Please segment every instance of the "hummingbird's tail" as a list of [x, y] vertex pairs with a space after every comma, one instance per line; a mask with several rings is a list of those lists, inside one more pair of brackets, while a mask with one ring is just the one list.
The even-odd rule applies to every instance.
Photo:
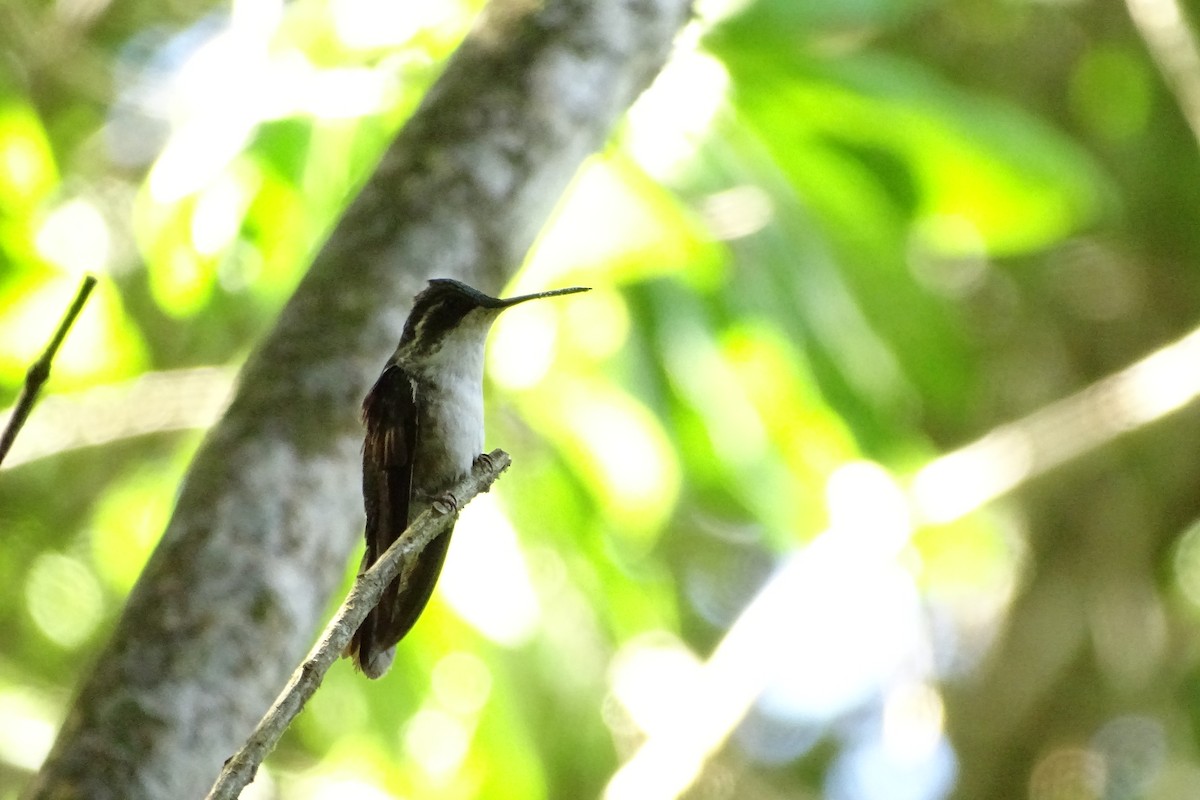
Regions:
[[352, 658], [357, 668], [365, 674], [368, 678], [377, 679], [381, 677], [388, 671], [395, 657], [396, 646], [394, 645], [381, 650], [363, 650], [361, 638], [357, 632], [343, 655]]
[[[394, 658], [396, 645], [414, 625], [429, 600], [444, 562], [453, 528], [451, 527], [428, 544], [412, 563], [404, 567], [400, 576], [387, 587], [379, 603], [367, 616], [356, 632], [343, 655], [352, 658], [359, 669], [369, 678], [379, 678], [388, 670]], [[363, 570], [368, 567], [369, 554], [364, 554]]]

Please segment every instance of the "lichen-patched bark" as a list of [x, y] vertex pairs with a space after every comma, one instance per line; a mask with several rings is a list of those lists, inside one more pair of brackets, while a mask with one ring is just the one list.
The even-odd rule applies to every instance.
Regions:
[[199, 798], [260, 716], [308, 646], [362, 528], [358, 481], [358, 403], [399, 337], [412, 295], [432, 276], [453, 276], [494, 294], [516, 266], [583, 158], [602, 144], [619, 115], [656, 74], [689, 12], [690, 0], [494, 0], [340, 222], [273, 329], [246, 365], [235, 400], [196, 457], [162, 541], [129, 599], [116, 631], [83, 684], [43, 770], [26, 792], [27, 798]]

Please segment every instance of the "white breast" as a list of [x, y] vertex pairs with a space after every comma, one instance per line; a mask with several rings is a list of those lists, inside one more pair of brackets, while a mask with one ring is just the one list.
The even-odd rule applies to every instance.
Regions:
[[413, 478], [416, 489], [427, 495], [440, 494], [468, 473], [484, 445], [483, 399], [482, 395], [484, 343], [490, 319], [479, 319], [478, 326], [466, 325], [452, 333], [442, 348], [413, 371], [418, 383], [417, 399], [419, 420], [417, 452]]

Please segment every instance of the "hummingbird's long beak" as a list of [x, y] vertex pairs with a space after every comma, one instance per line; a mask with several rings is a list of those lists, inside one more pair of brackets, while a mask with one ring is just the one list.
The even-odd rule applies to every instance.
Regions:
[[590, 287], [568, 287], [543, 292], [502, 299], [498, 301], [498, 308], [507, 308], [531, 300], [590, 291]]

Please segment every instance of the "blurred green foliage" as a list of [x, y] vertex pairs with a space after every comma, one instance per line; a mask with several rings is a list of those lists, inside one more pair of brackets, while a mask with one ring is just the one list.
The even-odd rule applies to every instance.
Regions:
[[[488, 441], [514, 453], [518, 465], [493, 502], [463, 519], [441, 590], [385, 680], [370, 684], [344, 665], [335, 669], [256, 783], [257, 797], [595, 797], [646, 736], [645, 708], [685, 714], [690, 679], [769, 576], [847, 515], [907, 526], [885, 501], [940, 455], [1082, 388], [1189, 331], [1200, 314], [1200, 165], [1195, 138], [1120, 4], [759, 0], [705, 6], [666, 72], [576, 181], [515, 282], [526, 287], [586, 282], [594, 293], [503, 319], [493, 334]], [[231, 7], [133, 2], [117, 5], [21, 4], [0, 11], [0, 393], [11, 401], [83, 270], [105, 278], [55, 364], [50, 390], [75, 403], [76, 439], [0, 475], [0, 631], [0, 798], [13, 797], [43, 756], [75, 682], [105, 636], [164, 525], [199, 433], [209, 420], [184, 383], [163, 407], [128, 409], [131, 419], [163, 414], [159, 433], [95, 412], [83, 390], [203, 365], [237, 366], [289, 294], [337, 216], [465, 32], [478, 2], [385, 5], [375, 0], [239, 0]], [[984, 797], [1177, 798], [1197, 775], [1196, 613], [1197, 411], [1191, 408], [1040, 478], [1020, 475], [1017, 492], [960, 519], [916, 522], [878, 574], [898, 592], [874, 595], [852, 568], [774, 621], [775, 636], [804, 652], [791, 679], [768, 690], [699, 776], [694, 796], [883, 798]], [[806, 628], [815, 619], [849, 643], [864, 635], [838, 585], [875, 617], [887, 608], [920, 623], [849, 657]], [[832, 712], [798, 702], [835, 674], [856, 675], [885, 664]], [[634, 691], [653, 658], [667, 664], [648, 700]]]

